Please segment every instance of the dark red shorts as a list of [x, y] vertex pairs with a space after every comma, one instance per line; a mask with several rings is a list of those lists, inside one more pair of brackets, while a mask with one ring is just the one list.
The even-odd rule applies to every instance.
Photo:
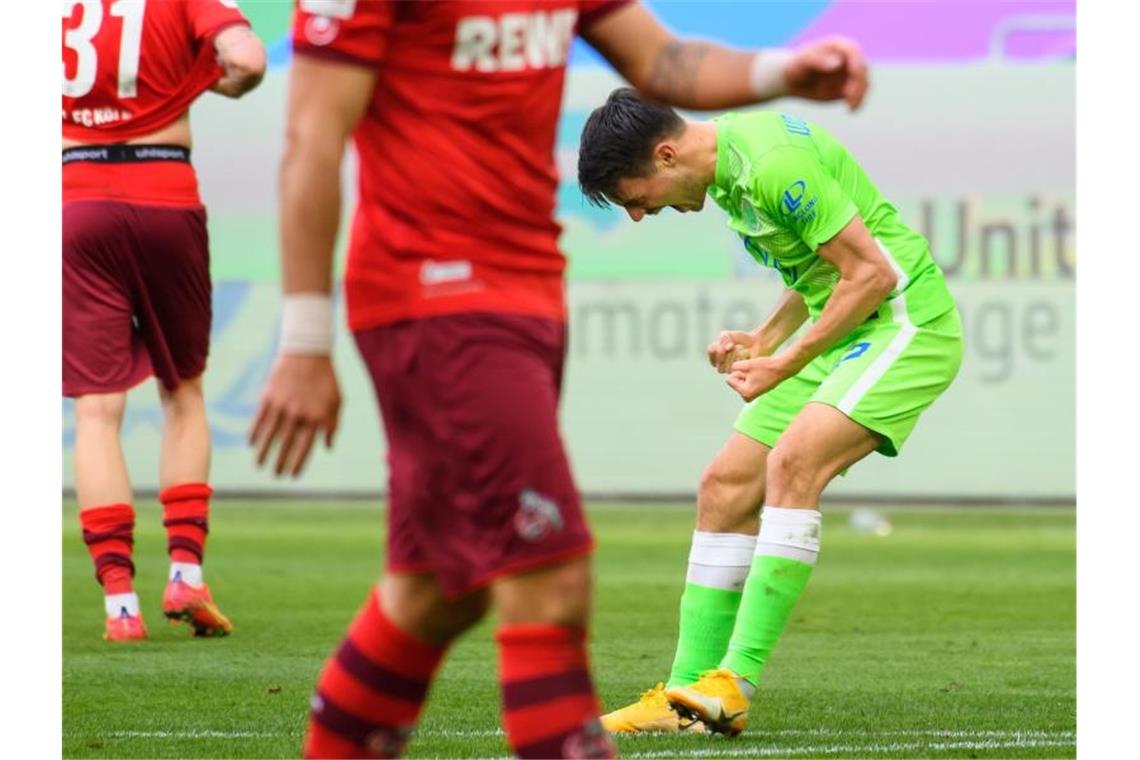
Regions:
[[211, 322], [211, 291], [205, 209], [197, 208], [170, 208], [112, 201], [86, 200], [63, 203], [63, 396], [126, 391], [154, 373], [169, 390], [181, 380], [196, 377], [205, 370]]
[[355, 332], [356, 341], [376, 388], [387, 436], [390, 466], [388, 568], [393, 571], [433, 573], [449, 597], [488, 585], [495, 578], [561, 562], [590, 552], [593, 544], [559, 433], [557, 415], [565, 347], [565, 324], [550, 319], [493, 313], [467, 313], [417, 319]]

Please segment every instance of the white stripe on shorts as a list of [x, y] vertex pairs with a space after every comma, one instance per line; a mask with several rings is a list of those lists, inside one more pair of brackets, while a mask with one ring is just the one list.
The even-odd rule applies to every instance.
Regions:
[[900, 331], [854, 383], [836, 406], [840, 411], [848, 415], [865, 395], [888, 370], [909, 344], [918, 330], [909, 320], [905, 299], [902, 293], [909, 281], [905, 273], [886, 247], [876, 237], [876, 242], [878, 246], [897, 276], [896, 290], [900, 293], [888, 301], [892, 311], [893, 321], [901, 325]]

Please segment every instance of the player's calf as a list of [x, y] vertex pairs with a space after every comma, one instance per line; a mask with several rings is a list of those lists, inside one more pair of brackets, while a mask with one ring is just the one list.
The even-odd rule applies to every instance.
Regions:
[[340, 647], [324, 666], [313, 697], [303, 753], [305, 758], [395, 758], [401, 755], [418, 719], [432, 679], [446, 651], [446, 647], [433, 645], [416, 638], [397, 627], [381, 609], [377, 596], [373, 591], [351, 626]]
[[587, 661], [585, 628], [541, 623], [521, 624], [501, 625], [496, 637], [499, 647], [503, 702], [503, 725], [509, 742], [518, 758], [616, 758], [616, 749], [599, 721], [600, 704], [594, 690]]
[[202, 564], [209, 527], [209, 500], [212, 494], [210, 486], [204, 483], [188, 483], [164, 489], [159, 497], [164, 509], [164, 524], [167, 534], [170, 563], [169, 580], [163, 595], [163, 614], [171, 622], [187, 622], [197, 637], [224, 636], [232, 632], [233, 626], [213, 601], [209, 588], [204, 582]]
[[133, 589], [134, 565], [132, 557], [134, 518], [134, 511], [130, 504], [120, 503], [82, 509], [79, 514], [83, 530], [83, 538], [94, 564], [96, 577], [103, 588], [106, 617], [104, 639], [111, 641], [128, 641], [144, 639], [148, 635], [142, 619], [137, 595]]
[[508, 741], [518, 758], [615, 758], [616, 750], [598, 718], [601, 707], [590, 676], [586, 647], [586, 631], [591, 585], [589, 561], [583, 558], [562, 565], [504, 579], [495, 585], [494, 596], [503, 623], [496, 636], [500, 653], [500, 673], [503, 695], [503, 723]]

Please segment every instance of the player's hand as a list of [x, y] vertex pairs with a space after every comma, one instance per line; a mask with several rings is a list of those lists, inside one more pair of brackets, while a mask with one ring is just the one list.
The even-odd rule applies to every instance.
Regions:
[[731, 372], [725, 382], [747, 401], [751, 401], [774, 388], [782, 381], [795, 374], [781, 357], [759, 357], [734, 362], [731, 366]]
[[741, 331], [722, 331], [716, 340], [708, 345], [707, 350], [708, 360], [711, 366], [719, 373], [724, 374], [729, 372], [731, 367], [734, 362], [755, 357], [760, 355], [758, 341], [753, 333]]
[[304, 467], [318, 434], [323, 434], [326, 447], [331, 448], [338, 425], [341, 397], [335, 372], [330, 357], [286, 354], [279, 357], [267, 382], [249, 434], [249, 443], [255, 449], [258, 467], [264, 465], [274, 444], [279, 443], [274, 472], [279, 476], [287, 472], [296, 478]]
[[829, 37], [805, 45], [797, 49], [785, 69], [785, 78], [789, 94], [811, 100], [827, 101], [843, 99], [852, 111], [861, 105], [869, 85], [867, 64], [858, 43], [842, 37]]

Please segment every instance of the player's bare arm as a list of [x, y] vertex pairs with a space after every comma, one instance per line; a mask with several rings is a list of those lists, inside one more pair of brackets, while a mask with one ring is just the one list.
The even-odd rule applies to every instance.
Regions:
[[233, 98], [238, 98], [255, 88], [262, 81], [266, 68], [266, 52], [260, 40], [249, 27], [242, 25], [235, 25], [224, 29], [216, 35], [214, 44], [218, 55], [218, 62], [224, 69], [223, 75], [211, 89], [215, 92]]
[[341, 397], [331, 358], [331, 314], [332, 262], [341, 209], [340, 169], [348, 137], [365, 111], [374, 84], [375, 72], [362, 67], [297, 56], [291, 68], [287, 134], [279, 184], [281, 259], [286, 308], [282, 350], [267, 383], [250, 432], [250, 444], [256, 448], [258, 465], [264, 464], [274, 443], [279, 443], [274, 473], [298, 476], [305, 464], [317, 435], [323, 433], [326, 446], [331, 447], [338, 423]]
[[677, 39], [640, 3], [632, 3], [598, 20], [582, 34], [636, 89], [657, 100], [690, 109], [721, 109], [759, 102], [787, 95], [822, 101], [843, 99], [853, 111], [861, 105], [868, 88], [868, 67], [857, 43], [837, 36], [809, 43], [793, 51], [743, 51], [707, 41]]
[[735, 361], [772, 355], [808, 319], [808, 310], [802, 296], [794, 290], [787, 289], [783, 292], [769, 315], [758, 327], [751, 331], [722, 331], [716, 340], [707, 349], [709, 362], [719, 373], [727, 374]]
[[836, 266], [840, 279], [817, 320], [800, 339], [779, 355], [735, 362], [726, 382], [746, 400], [750, 401], [797, 373], [811, 361], [853, 330], [879, 308], [898, 284], [898, 277], [880, 250], [860, 217], [856, 215], [837, 235], [819, 247], [818, 254]]

